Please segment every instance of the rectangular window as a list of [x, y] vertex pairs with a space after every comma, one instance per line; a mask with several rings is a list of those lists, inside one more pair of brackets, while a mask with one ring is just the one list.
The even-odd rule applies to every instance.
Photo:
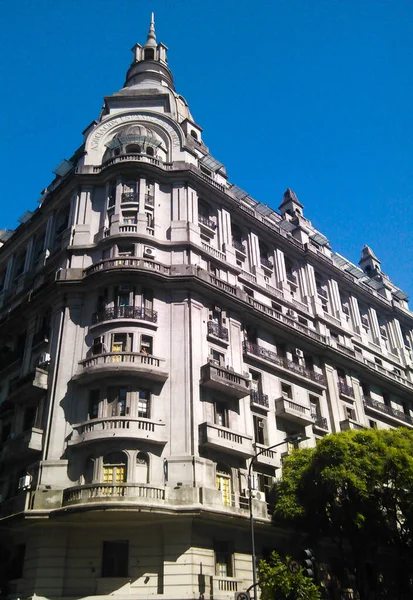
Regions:
[[310, 395], [309, 400], [310, 400], [310, 404], [311, 416], [315, 419], [321, 418], [320, 402], [319, 398], [315, 396]]
[[209, 362], [211, 362], [220, 366], [225, 366], [225, 355], [212, 348], [210, 348], [209, 358]]
[[215, 542], [215, 567], [216, 575], [220, 577], [233, 577], [232, 557], [231, 544], [228, 542], [220, 542]]
[[215, 424], [224, 427], [229, 428], [228, 411], [225, 405], [221, 402], [216, 402], [215, 405]]
[[266, 423], [264, 418], [253, 415], [254, 434], [254, 438], [255, 442], [262, 445], [266, 445]]
[[250, 370], [250, 389], [255, 392], [257, 393], [261, 393], [262, 392], [262, 388], [261, 373], [256, 372]]
[[146, 311], [152, 311], [153, 309], [153, 291], [149, 289], [145, 288], [142, 293], [142, 308]]
[[145, 390], [140, 390], [139, 392], [138, 409], [138, 417], [143, 418], [150, 418], [150, 395], [149, 391]]
[[119, 334], [112, 334], [112, 347], [111, 351], [114, 353], [119, 353], [124, 352], [131, 351], [132, 343], [132, 334], [121, 333]]
[[101, 336], [97, 338], [94, 338], [92, 346], [92, 354], [95, 355], [104, 353], [104, 340], [103, 336]]
[[129, 412], [129, 408], [127, 405], [128, 389], [124, 387], [118, 388], [112, 387], [108, 389], [108, 416], [126, 416]]
[[141, 337], [140, 352], [141, 354], [152, 355], [153, 353], [153, 339], [151, 336], [143, 335]]
[[135, 255], [135, 246], [133, 245], [119, 245], [118, 248], [118, 256], [121, 257], [131, 257]]
[[98, 418], [99, 414], [100, 393], [100, 389], [89, 390], [89, 400], [88, 417], [89, 419], [93, 419]]
[[127, 577], [129, 570], [128, 566], [129, 560], [129, 541], [103, 541], [102, 562], [102, 577]]
[[345, 411], [347, 419], [356, 420], [356, 416], [355, 411], [354, 409], [347, 406], [345, 406]]
[[288, 399], [292, 399], [293, 395], [292, 394], [292, 386], [288, 384], [284, 383], [281, 383], [281, 389], [282, 397]]

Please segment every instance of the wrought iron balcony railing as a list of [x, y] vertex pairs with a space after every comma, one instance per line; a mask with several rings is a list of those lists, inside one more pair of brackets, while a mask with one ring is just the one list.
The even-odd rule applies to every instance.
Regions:
[[155, 323], [157, 322], [157, 311], [152, 310], [152, 309], [129, 306], [120, 306], [118, 307], [110, 308], [94, 313], [92, 317], [92, 323], [97, 324], [108, 320], [124, 318], [130, 319], [143, 320]]
[[269, 408], [269, 402], [268, 395], [260, 392], [256, 390], [251, 390], [250, 395], [251, 403], [261, 406], [265, 408]]
[[223, 340], [228, 341], [229, 338], [228, 329], [213, 321], [209, 321], [207, 325], [208, 329], [208, 333], [209, 335], [213, 335]]
[[343, 394], [352, 398], [354, 398], [355, 397], [354, 393], [354, 389], [350, 386], [349, 386], [345, 383], [341, 381], [339, 381], [338, 384], [338, 386], [340, 394]]
[[216, 223], [207, 217], [201, 214], [199, 214], [198, 217], [198, 222], [212, 230], [216, 230], [217, 226]]

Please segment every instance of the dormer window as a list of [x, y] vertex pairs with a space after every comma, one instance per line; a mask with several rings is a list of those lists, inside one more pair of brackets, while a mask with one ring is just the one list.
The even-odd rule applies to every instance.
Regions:
[[146, 48], [144, 52], [144, 59], [147, 60], [154, 60], [155, 58], [155, 54], [154, 49], [150, 48]]
[[147, 147], [146, 152], [147, 155], [153, 157], [154, 155], [154, 149], [151, 147]]
[[196, 132], [193, 130], [191, 130], [190, 134], [192, 138], [193, 138], [197, 141], [198, 141], [198, 137]]

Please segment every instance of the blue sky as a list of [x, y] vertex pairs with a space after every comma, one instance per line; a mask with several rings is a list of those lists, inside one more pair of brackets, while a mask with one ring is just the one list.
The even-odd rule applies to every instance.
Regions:
[[242, 0], [166, 0], [162, 1], [56, 0], [0, 0], [2, 45], [0, 59], [2, 129], [1, 133], [2, 209], [0, 228], [14, 228], [23, 211], [35, 208], [41, 191], [52, 180], [52, 169], [82, 143], [81, 131], [99, 115], [103, 97], [121, 88], [132, 57], [130, 49], [135, 42], [145, 42], [151, 9], [155, 11], [157, 37], [169, 47], [169, 60], [178, 92], [186, 97], [195, 120], [201, 125], [212, 154], [226, 165], [230, 180], [249, 192], [252, 197], [277, 209], [285, 189], [291, 186], [305, 207], [305, 214], [330, 240], [334, 249], [357, 263], [363, 244], [371, 245], [393, 281], [412, 296], [413, 216], [413, 2], [405, 0], [273, 0], [253, 2]]

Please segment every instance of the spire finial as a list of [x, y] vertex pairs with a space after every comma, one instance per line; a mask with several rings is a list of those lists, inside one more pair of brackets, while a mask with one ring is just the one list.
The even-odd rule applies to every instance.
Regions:
[[154, 13], [154, 12], [151, 13], [151, 18], [149, 30], [148, 34], [147, 43], [150, 42], [152, 46], [153, 42], [157, 43], [156, 42], [155, 28]]

